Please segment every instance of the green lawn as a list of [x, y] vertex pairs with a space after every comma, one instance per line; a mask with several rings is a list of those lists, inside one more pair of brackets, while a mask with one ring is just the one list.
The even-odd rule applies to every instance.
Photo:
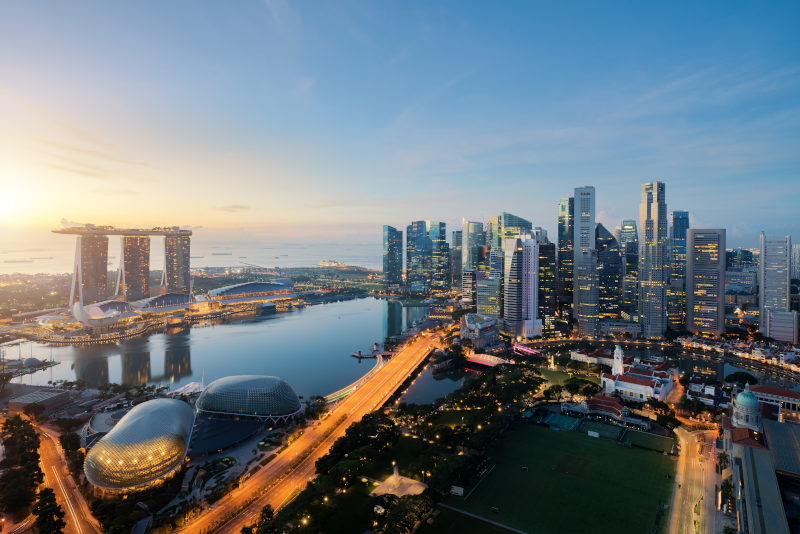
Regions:
[[440, 512], [438, 516], [434, 518], [432, 526], [424, 522], [415, 534], [511, 534], [511, 531], [502, 528], [476, 519], [445, 508], [439, 508]]
[[674, 439], [632, 430], [628, 430], [623, 439], [624, 442], [629, 442], [633, 445], [662, 452], [669, 452], [672, 448]]
[[[651, 533], [654, 529], [659, 509], [670, 502], [675, 468], [675, 459], [652, 451], [623, 447], [610, 440], [593, 438], [577, 432], [551, 430], [542, 426], [525, 425], [506, 436], [492, 453], [496, 466], [467, 499], [452, 497], [447, 502], [454, 506], [528, 532], [591, 533]], [[662, 528], [666, 523], [668, 515], [666, 509], [659, 517]], [[496, 513], [491, 511], [492, 506], [500, 510]]]
[[436, 425], [458, 426], [462, 424], [469, 426], [485, 422], [487, 418], [486, 410], [445, 410], [439, 412], [433, 417], [432, 422]]
[[[538, 370], [541, 372], [542, 376], [555, 385], [562, 385], [571, 377], [569, 373], [563, 371], [541, 368]], [[572, 376], [592, 382], [596, 384], [600, 383], [599, 377], [592, 375], [573, 374]]]

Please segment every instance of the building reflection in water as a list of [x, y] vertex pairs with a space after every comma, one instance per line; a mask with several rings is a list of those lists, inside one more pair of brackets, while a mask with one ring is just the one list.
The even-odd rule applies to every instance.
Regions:
[[384, 312], [384, 326], [385, 324], [384, 338], [388, 338], [398, 336], [402, 333], [403, 319], [403, 305], [398, 301], [389, 300], [391, 301], [385, 301]]
[[75, 358], [72, 365], [76, 380], [81, 380], [90, 388], [98, 388], [109, 383], [109, 372], [108, 357], [116, 353], [116, 346], [112, 345], [95, 346], [76, 347], [75, 354]]
[[414, 326], [420, 323], [428, 316], [429, 312], [429, 306], [407, 306], [406, 309], [406, 321], [405, 328], [409, 328]]
[[183, 377], [192, 375], [190, 352], [189, 333], [185, 331], [171, 335], [166, 338], [166, 349], [164, 363], [164, 371], [163, 380], [171, 382], [176, 381]]
[[122, 383], [126, 385], [134, 385], [145, 384], [150, 381], [151, 375], [149, 343], [143, 339], [134, 339], [119, 345], [121, 359], [122, 375]]

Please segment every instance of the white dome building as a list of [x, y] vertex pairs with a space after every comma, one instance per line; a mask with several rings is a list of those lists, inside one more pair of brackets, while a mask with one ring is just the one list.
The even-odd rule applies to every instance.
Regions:
[[744, 390], [736, 396], [735, 403], [733, 409], [732, 422], [733, 426], [741, 428], [748, 428], [758, 432], [762, 432], [761, 412], [759, 407], [759, 403], [755, 395], [750, 391], [749, 384], [746, 384]]

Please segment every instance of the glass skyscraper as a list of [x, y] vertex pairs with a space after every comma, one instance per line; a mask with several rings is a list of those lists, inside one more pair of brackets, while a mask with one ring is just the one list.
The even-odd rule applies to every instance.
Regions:
[[642, 184], [639, 220], [640, 229], [639, 278], [639, 296], [638, 300], [639, 320], [645, 338], [661, 337], [664, 333], [667, 325], [666, 287], [669, 273], [668, 254], [668, 236], [667, 207], [665, 197], [665, 186], [661, 181]]
[[456, 230], [452, 232], [450, 252], [451, 274], [451, 287], [458, 289], [461, 287], [462, 270], [462, 230]]
[[406, 239], [406, 278], [407, 284], [412, 292], [421, 293], [428, 291], [430, 280], [430, 274], [432, 267], [432, 243], [428, 233], [426, 221], [414, 221], [407, 226]]
[[558, 268], [559, 300], [562, 308], [572, 311], [573, 273], [573, 266], [574, 210], [574, 197], [568, 197], [561, 200], [559, 204], [558, 213], [558, 247], [557, 254]]
[[789, 235], [783, 237], [770, 239], [762, 232], [760, 236], [761, 243], [760, 247], [759, 306], [759, 326], [762, 334], [769, 336], [767, 325], [768, 321], [764, 320], [768, 312], [788, 312], [790, 308], [790, 274], [791, 252], [791, 239]]
[[169, 235], [165, 237], [165, 268], [162, 279], [162, 283], [166, 288], [167, 292], [188, 293], [191, 291], [190, 258], [190, 237], [179, 235], [177, 236]]
[[[578, 321], [580, 335], [594, 336], [596, 332], [598, 314], [597, 257], [595, 238], [596, 233], [595, 210], [595, 188], [591, 186], [587, 186], [574, 189], [573, 275], [573, 316]], [[588, 263], [582, 266], [583, 261]]]
[[619, 232], [619, 244], [623, 259], [622, 309], [626, 311], [629, 316], [635, 315], [638, 311], [638, 277], [639, 245], [638, 232], [635, 220], [623, 220]]
[[118, 287], [117, 291], [127, 301], [139, 300], [150, 296], [150, 237], [144, 236], [122, 236], [121, 267], [119, 272]]
[[447, 290], [450, 284], [449, 275], [449, 246], [446, 239], [446, 223], [435, 221], [426, 221], [426, 226], [428, 237], [431, 243], [431, 256], [429, 276], [427, 277], [430, 281], [430, 288], [433, 290]]
[[384, 225], [382, 235], [383, 267], [384, 280], [387, 285], [398, 285], [402, 284], [402, 264], [403, 252], [402, 248], [403, 244], [402, 231], [399, 231], [392, 226]]
[[462, 271], [469, 269], [477, 269], [478, 264], [479, 250], [481, 246], [484, 246], [485, 237], [482, 223], [462, 219]]
[[602, 224], [598, 223], [596, 227], [596, 238], [598, 289], [598, 318], [618, 318], [620, 314], [620, 307], [622, 287], [622, 258], [617, 240]]
[[[671, 248], [670, 261], [670, 280], [667, 289], [667, 305], [668, 326], [675, 331], [683, 330], [687, 324], [686, 315], [687, 309], [686, 294], [687, 244], [687, 231], [689, 227], [689, 215], [687, 211], [673, 211], [670, 215], [670, 244]], [[723, 252], [723, 262], [725, 257]]]
[[80, 277], [76, 283], [80, 285], [80, 294], [84, 305], [103, 301], [108, 298], [108, 237], [95, 235], [83, 235], [78, 238], [79, 259], [80, 265], [79, 271]]
[[539, 266], [538, 289], [538, 314], [542, 321], [543, 336], [548, 337], [553, 337], [558, 333], [557, 322], [557, 295], [556, 258], [556, 245], [548, 241], [539, 243]]

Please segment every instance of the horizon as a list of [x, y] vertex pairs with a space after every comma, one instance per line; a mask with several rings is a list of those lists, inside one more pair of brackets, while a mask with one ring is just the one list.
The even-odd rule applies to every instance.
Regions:
[[464, 218], [481, 221], [507, 210], [555, 234], [558, 201], [583, 184], [596, 186], [598, 220], [612, 232], [622, 219], [637, 219], [641, 183], [664, 181], [668, 211], [688, 210], [693, 228], [726, 228], [729, 247], [757, 247], [759, 233], [800, 236], [800, 187], [796, 187], [800, 160], [800, 39], [793, 28], [800, 6], [786, 2], [780, 10], [762, 6], [666, 6], [594, 5], [544, 6], [519, 3], [501, 11], [476, 3], [354, 5], [298, 4], [271, 1], [240, 3], [235, 10], [214, 3], [129, 6], [80, 2], [67, 6], [26, 3], [8, 5], [0, 33], [0, 110], [1, 250], [28, 248], [60, 249], [47, 235], [64, 220], [133, 227], [186, 226], [195, 229], [197, 245], [289, 242], [379, 245], [381, 224], [403, 229], [412, 220], [438, 220], [448, 224], [448, 235]]

